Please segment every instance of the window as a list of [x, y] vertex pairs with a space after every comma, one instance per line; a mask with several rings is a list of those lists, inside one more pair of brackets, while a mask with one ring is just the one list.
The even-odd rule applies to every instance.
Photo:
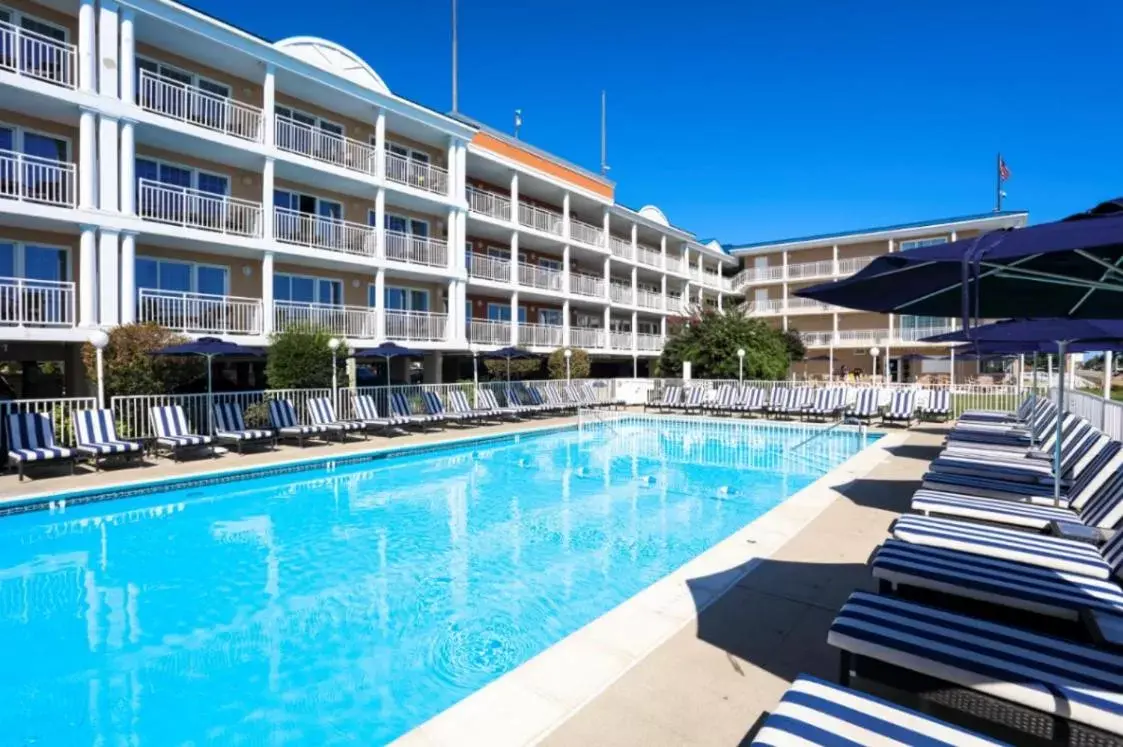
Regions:
[[279, 125], [276, 135], [276, 145], [280, 148], [304, 154], [321, 156], [333, 160], [338, 160], [342, 155], [342, 138], [345, 130], [342, 125], [290, 107], [278, 105], [274, 108]]
[[384, 226], [386, 230], [410, 235], [417, 238], [428, 238], [429, 234], [429, 221], [391, 214], [387, 213], [384, 217]]
[[[487, 317], [489, 321], [511, 322], [511, 304], [489, 303], [487, 309]], [[522, 306], [518, 306], [518, 320], [521, 324], [526, 322], [526, 308]]]
[[639, 321], [637, 324], [637, 330], [639, 334], [659, 335], [659, 323], [647, 321]]
[[69, 280], [69, 250], [64, 247], [57, 247], [9, 241], [0, 239], [0, 278], [19, 278], [46, 281], [64, 282]]
[[[35, 200], [42, 199], [49, 202], [68, 201], [72, 196], [68, 183], [51, 164], [69, 162], [69, 143], [67, 139], [25, 130], [14, 126], [0, 125], [0, 153], [7, 151], [27, 155], [21, 164], [10, 158], [0, 161], [0, 190], [10, 194], [14, 193]], [[0, 47], [0, 56], [4, 51]]]
[[274, 299], [280, 301], [311, 303], [317, 303], [336, 306], [342, 306], [343, 290], [342, 281], [333, 279], [320, 278], [282, 274], [276, 274], [274, 278]]
[[[427, 152], [419, 150], [388, 140], [385, 141], [385, 151], [402, 159], [416, 163], [427, 164], [431, 162], [431, 157]], [[372, 135], [371, 140], [371, 145], [375, 144], [375, 139]]]
[[138, 289], [143, 288], [157, 290], [214, 295], [226, 295], [228, 291], [228, 268], [224, 266], [211, 265], [174, 260], [143, 257], [137, 257], [135, 267], [136, 285]]
[[64, 162], [69, 161], [69, 139], [26, 130], [22, 128], [0, 124], [0, 151], [9, 151], [49, 161]]
[[935, 237], [902, 241], [899, 244], [900, 251], [906, 251], [922, 247], [948, 243], [949, 240], [947, 236]]
[[505, 249], [497, 247], [489, 246], [486, 249], [486, 255], [491, 258], [509, 261], [511, 257], [511, 253], [509, 249]]
[[551, 309], [539, 309], [538, 316], [538, 323], [543, 325], [558, 326], [562, 326], [563, 322], [561, 310]]
[[[387, 286], [384, 290], [384, 302], [386, 310], [425, 312], [429, 311], [429, 294], [428, 290]], [[371, 285], [370, 299], [373, 300], [374, 289]]]
[[225, 129], [227, 113], [226, 100], [231, 98], [231, 88], [226, 84], [206, 78], [193, 72], [154, 60], [137, 56], [135, 65], [138, 83], [137, 92], [138, 102], [141, 106], [174, 117], [180, 118], [215, 129]]
[[177, 187], [185, 189], [193, 189], [210, 194], [224, 196], [229, 194], [230, 178], [225, 175], [211, 173], [175, 164], [147, 158], [137, 157], [135, 161], [135, 169], [137, 182], [144, 180], [158, 183], [165, 187]]
[[545, 258], [538, 258], [538, 266], [548, 270], [561, 271], [562, 267], [562, 264], [560, 260]]

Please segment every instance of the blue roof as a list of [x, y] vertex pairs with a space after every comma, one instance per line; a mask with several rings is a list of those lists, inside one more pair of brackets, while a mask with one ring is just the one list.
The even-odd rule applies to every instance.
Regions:
[[923, 228], [932, 226], [1023, 215], [1029, 215], [1026, 211], [996, 211], [939, 219], [913, 222], [804, 236], [786, 238], [742, 244], [723, 244], [723, 248], [729, 253], [783, 244], [810, 242], [833, 239], [840, 239], [852, 236]]

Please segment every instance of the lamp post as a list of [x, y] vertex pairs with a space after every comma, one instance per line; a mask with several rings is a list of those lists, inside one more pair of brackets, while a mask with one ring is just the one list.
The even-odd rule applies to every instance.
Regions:
[[570, 361], [572, 356], [572, 351], [569, 347], [564, 350], [564, 355], [566, 366], [566, 371], [567, 385], [570, 381], [571, 375], [571, 365]]
[[871, 371], [871, 380], [875, 380], [877, 375], [878, 357], [881, 351], [878, 347], [874, 346], [869, 349], [869, 353], [873, 360], [873, 363]]
[[101, 410], [105, 408], [104, 365], [104, 359], [103, 352], [109, 342], [109, 338], [106, 332], [99, 329], [95, 329], [90, 332], [88, 336], [88, 340], [95, 350], [97, 386], [98, 390], [98, 406]]
[[737, 354], [739, 361], [739, 382], [743, 384], [743, 362], [746, 352], [742, 347], [737, 350]]
[[338, 392], [337, 369], [337, 352], [341, 344], [340, 339], [332, 337], [328, 342], [328, 346], [331, 352], [332, 358], [332, 391], [333, 395], [332, 399], [333, 407], [338, 411]]

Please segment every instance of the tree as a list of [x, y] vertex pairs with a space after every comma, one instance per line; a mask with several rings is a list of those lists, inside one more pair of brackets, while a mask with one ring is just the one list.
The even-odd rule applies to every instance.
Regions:
[[[309, 327], [303, 328], [298, 327], [272, 334], [266, 361], [265, 373], [270, 389], [329, 388], [332, 384], [332, 353], [329, 343], [332, 336], [326, 329]], [[337, 359], [345, 359], [349, 351], [342, 345], [336, 352]]]
[[[569, 363], [569, 372], [570, 378], [585, 378], [589, 376], [591, 366], [588, 352], [579, 348], [570, 348], [571, 356]], [[551, 353], [547, 360], [547, 370], [552, 379], [565, 379], [567, 375], [565, 354], [565, 349], [557, 349]]]
[[[513, 359], [509, 361], [510, 366], [509, 370], [511, 379], [520, 379], [529, 377], [539, 372], [542, 362], [537, 358], [531, 359]], [[508, 375], [508, 361], [503, 359], [492, 359], [488, 358], [483, 360], [485, 369], [491, 378], [505, 380]]]
[[789, 366], [789, 351], [782, 332], [770, 326], [762, 320], [748, 317], [740, 310], [731, 309], [721, 313], [704, 311], [684, 325], [668, 330], [668, 338], [658, 362], [658, 370], [661, 376], [678, 377], [682, 375], [684, 361], [692, 362], [692, 376], [698, 378], [737, 378], [739, 371], [738, 349], [745, 349], [744, 366], [744, 378], [777, 380], [785, 376]]
[[807, 350], [798, 330], [794, 328], [790, 328], [781, 332], [782, 337], [787, 350], [790, 362], [794, 362], [801, 361], [805, 358]]
[[[205, 375], [205, 365], [202, 358], [157, 356], [150, 354], [155, 350], [190, 341], [185, 337], [153, 323], [138, 323], [117, 326], [108, 332], [109, 341], [103, 352], [106, 397], [176, 392]], [[82, 357], [88, 379], [97, 382], [96, 350], [88, 342], [82, 349]]]

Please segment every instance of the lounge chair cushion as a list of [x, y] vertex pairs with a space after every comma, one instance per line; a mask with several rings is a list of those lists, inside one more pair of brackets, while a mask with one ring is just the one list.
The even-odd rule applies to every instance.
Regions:
[[77, 446], [76, 450], [80, 453], [97, 455], [97, 456], [134, 453], [141, 451], [142, 446], [138, 443], [129, 441], [111, 441], [109, 442], [98, 442], [84, 443]]
[[19, 463], [67, 458], [74, 457], [74, 450], [56, 445], [51, 419], [43, 413], [17, 412], [8, 415], [9, 461]]
[[262, 440], [272, 438], [273, 432], [269, 430], [251, 429], [236, 431], [219, 431], [215, 434], [221, 439], [228, 439], [240, 441]]

